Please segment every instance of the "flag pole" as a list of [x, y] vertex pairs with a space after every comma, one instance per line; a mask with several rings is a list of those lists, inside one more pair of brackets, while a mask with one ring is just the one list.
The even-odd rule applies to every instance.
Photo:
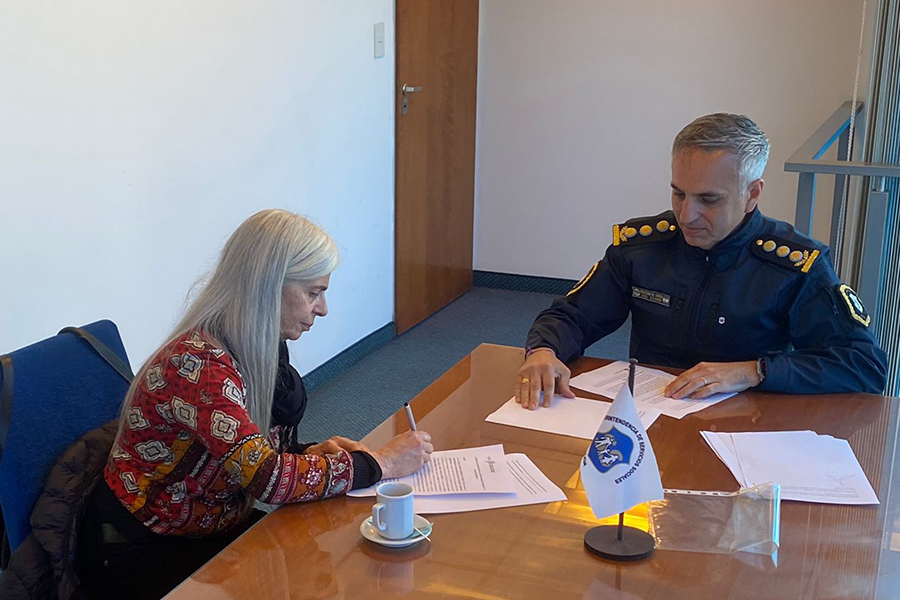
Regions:
[[[629, 361], [628, 386], [633, 398], [634, 394], [634, 383], [637, 360], [638, 359], [632, 358]], [[617, 541], [622, 542], [624, 538], [624, 512], [620, 512], [618, 516], [618, 522]]]
[[624, 537], [624, 512], [620, 512], [618, 516], [618, 523], [617, 540], [621, 542]]
[[[655, 539], [648, 533], [637, 528], [624, 526], [624, 512], [619, 512], [617, 526], [597, 526], [587, 531], [584, 538], [584, 544], [586, 549], [603, 558], [615, 561], [636, 561], [651, 556], [655, 549]], [[629, 362], [628, 386], [633, 398], [634, 392], [634, 383], [637, 359], [631, 358]], [[628, 528], [628, 539], [625, 539], [625, 532]]]
[[629, 361], [629, 367], [628, 384], [630, 392], [634, 395], [634, 384], [636, 367], [638, 360], [632, 357]]

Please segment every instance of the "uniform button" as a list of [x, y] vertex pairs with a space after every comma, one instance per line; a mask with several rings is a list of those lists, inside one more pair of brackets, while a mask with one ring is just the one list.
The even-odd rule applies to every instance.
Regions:
[[763, 245], [763, 241], [762, 239], [758, 239], [756, 242], [756, 243], [758, 246], [762, 246]]
[[720, 316], [718, 319], [718, 322], [721, 326], [721, 324], [725, 324], [726, 320], [724, 316]]

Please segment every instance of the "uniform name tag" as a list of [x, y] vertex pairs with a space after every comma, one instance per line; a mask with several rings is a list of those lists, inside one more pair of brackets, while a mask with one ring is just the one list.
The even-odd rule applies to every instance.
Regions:
[[632, 294], [633, 298], [638, 298], [661, 305], [665, 307], [670, 307], [670, 296], [660, 292], [649, 290], [643, 288], [632, 286]]

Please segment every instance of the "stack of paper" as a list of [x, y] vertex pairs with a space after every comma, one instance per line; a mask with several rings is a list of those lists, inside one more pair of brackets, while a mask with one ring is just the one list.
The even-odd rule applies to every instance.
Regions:
[[[415, 494], [414, 509], [418, 514], [433, 514], [472, 511], [566, 500], [565, 494], [554, 484], [523, 454], [505, 455], [502, 444], [483, 447], [434, 452], [430, 461], [414, 474], [396, 479], [386, 479], [381, 482], [398, 481], [410, 484]], [[357, 497], [376, 496], [375, 485], [370, 487], [349, 492], [349, 496]]]
[[776, 432], [721, 433], [700, 432], [704, 439], [743, 487], [771, 482], [781, 484], [782, 499], [831, 504], [879, 504], [878, 499], [847, 441], [809, 431], [784, 431]]
[[[634, 392], [635, 405], [640, 409], [655, 409], [665, 415], [678, 419], [711, 406], [735, 395], [735, 393], [719, 393], [700, 399], [683, 398], [677, 399], [666, 397], [662, 391], [676, 376], [659, 370], [638, 366], [635, 373]], [[629, 363], [618, 361], [572, 378], [569, 385], [611, 398], [615, 396], [628, 379]]]
[[[557, 395], [553, 399], [550, 407], [541, 407], [535, 410], [525, 409], [512, 398], [499, 409], [487, 417], [485, 421], [570, 436], [590, 440], [594, 438], [612, 403], [602, 401], [579, 398], [567, 398]], [[659, 410], [649, 408], [639, 409], [638, 414], [646, 431], [660, 415]]]

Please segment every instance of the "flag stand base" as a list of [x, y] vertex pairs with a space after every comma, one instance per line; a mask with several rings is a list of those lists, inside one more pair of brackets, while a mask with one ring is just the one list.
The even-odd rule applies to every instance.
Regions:
[[620, 537], [619, 527], [613, 525], [595, 527], [587, 531], [584, 537], [585, 548], [605, 559], [616, 561], [637, 561], [651, 556], [655, 549], [655, 540], [649, 533], [633, 527], [624, 527]]

